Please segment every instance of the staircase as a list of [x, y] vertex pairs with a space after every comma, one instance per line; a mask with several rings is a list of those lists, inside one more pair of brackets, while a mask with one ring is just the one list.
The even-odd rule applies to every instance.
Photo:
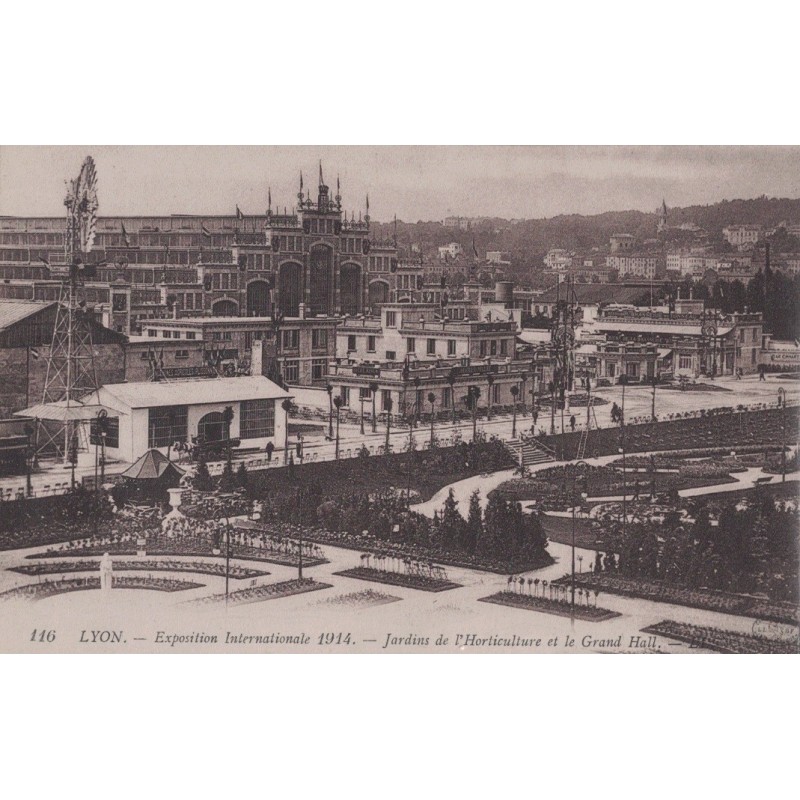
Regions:
[[552, 462], [556, 461], [552, 450], [536, 440], [532, 438], [522, 440], [518, 439], [507, 440], [506, 445], [518, 463], [524, 468], [539, 464]]

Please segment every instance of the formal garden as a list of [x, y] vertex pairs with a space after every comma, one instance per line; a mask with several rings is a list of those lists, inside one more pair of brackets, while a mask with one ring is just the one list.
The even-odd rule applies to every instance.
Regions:
[[670, 620], [666, 620], [642, 629], [644, 633], [650, 633], [684, 642], [695, 647], [731, 654], [797, 654], [800, 650], [797, 638], [791, 639], [774, 638], [731, 631], [709, 626], [702, 626]]
[[645, 496], [672, 495], [680, 490], [735, 482], [730, 472], [744, 470], [723, 464], [705, 463], [682, 463], [674, 469], [658, 468], [646, 471], [635, 468], [623, 470], [621, 461], [603, 466], [566, 464], [539, 470], [528, 476], [511, 478], [492, 491], [504, 499], [520, 502], [535, 501], [539, 510], [566, 510], [581, 502], [580, 494], [593, 498], [621, 496], [625, 494], [635, 500]]
[[798, 624], [798, 512], [796, 504], [778, 500], [762, 489], [745, 500], [711, 500], [696, 498], [681, 511], [673, 509], [660, 516], [637, 515], [636, 510], [624, 521], [619, 507], [604, 509], [593, 522], [605, 552], [598, 550], [595, 561], [587, 572], [582, 572], [575, 578], [584, 588], [769, 620]]
[[[800, 407], [765, 408], [751, 410], [735, 407], [724, 407], [670, 414], [656, 422], [643, 419], [634, 425], [630, 419], [625, 425], [592, 430], [586, 444], [586, 457], [616, 454], [623, 443], [627, 453], [675, 450], [703, 450], [722, 453], [780, 444], [785, 432], [787, 444], [791, 444], [800, 422]], [[539, 436], [541, 442], [566, 460], [576, 459], [581, 439], [581, 432]]]

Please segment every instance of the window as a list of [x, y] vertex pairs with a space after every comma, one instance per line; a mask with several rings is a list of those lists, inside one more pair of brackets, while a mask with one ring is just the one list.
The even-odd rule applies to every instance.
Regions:
[[454, 356], [456, 353], [456, 340], [447, 340], [447, 352], [448, 356]]
[[638, 378], [640, 373], [639, 366], [640, 368], [639, 362], [628, 362], [626, 365], [626, 373], [628, 377], [634, 378]]
[[501, 355], [507, 355], [508, 349], [508, 340], [504, 339], [500, 341], [500, 351]]
[[283, 340], [283, 349], [299, 349], [299, 330], [285, 330], [282, 332]]
[[436, 355], [436, 340], [430, 337], [427, 341], [427, 355]]
[[357, 349], [356, 344], [356, 335], [348, 335], [348, 342], [347, 347], [348, 351], [354, 351]]
[[180, 349], [175, 351], [175, 359], [189, 359], [189, 351], [186, 349]]
[[492, 403], [499, 404], [500, 398], [500, 384], [494, 384], [492, 388]]
[[283, 374], [284, 380], [288, 383], [297, 383], [299, 380], [299, 360], [286, 360], [283, 364]]
[[487, 354], [487, 341], [483, 340], [480, 343], [480, 357], [485, 357]]
[[312, 359], [312, 382], [320, 382], [324, 380], [327, 372], [327, 359]]
[[692, 365], [692, 360], [691, 356], [687, 355], [679, 355], [679, 369], [691, 369]]
[[375, 353], [376, 349], [376, 336], [367, 336], [367, 352]]
[[496, 355], [497, 353], [497, 341], [495, 340], [491, 340], [491, 347], [490, 352], [492, 356]]
[[140, 359], [143, 360], [148, 360], [150, 356], [150, 352], [148, 351], [142, 351], [140, 354]]
[[365, 388], [363, 387], [359, 389], [359, 399], [365, 401], [365, 402], [371, 400], [372, 397], [370, 389], [367, 387]]
[[196, 332], [192, 331], [187, 331], [185, 334], [185, 338], [188, 340], [195, 340], [196, 338]]
[[349, 387], [342, 386], [340, 389], [340, 396], [342, 400], [342, 405], [346, 407], [349, 406], [349, 402], [350, 396]]
[[[105, 446], [111, 448], [119, 448], [119, 417], [106, 417], [107, 431], [105, 438]], [[102, 438], [98, 430], [97, 419], [90, 419], [90, 443], [94, 445], [102, 444]]]
[[416, 342], [414, 337], [407, 337], [407, 353], [414, 353], [416, 349]]
[[391, 328], [397, 327], [396, 322], [396, 311], [386, 311], [386, 327], [393, 327]]
[[448, 387], [443, 389], [442, 394], [442, 408], [451, 408], [452, 404], [452, 390]]
[[240, 439], [250, 439], [270, 437], [275, 436], [275, 399], [257, 399], [255, 400], [243, 401], [240, 405]]
[[391, 390], [382, 390], [381, 407], [383, 411], [387, 411], [391, 402]]
[[148, 429], [148, 447], [166, 447], [176, 441], [188, 441], [188, 415], [187, 406], [164, 406], [148, 409], [149, 422]]
[[328, 341], [326, 329], [312, 329], [312, 349], [326, 349]]
[[396, 359], [396, 351], [386, 351], [385, 355], [385, 359], [388, 361], [395, 361]]
[[162, 331], [162, 338], [171, 338], [172, 336], [172, 331], [167, 330], [163, 330], [165, 331]]

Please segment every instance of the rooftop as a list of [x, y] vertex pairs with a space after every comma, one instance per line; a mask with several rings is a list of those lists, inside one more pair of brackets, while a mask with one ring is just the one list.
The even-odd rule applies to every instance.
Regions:
[[54, 301], [12, 300], [2, 299], [0, 302], [0, 331], [5, 330], [15, 324], [37, 313], [54, 304]]
[[172, 382], [135, 382], [103, 385], [98, 391], [101, 404], [114, 407], [116, 402], [128, 408], [145, 408], [175, 405], [199, 405], [261, 399], [283, 399], [292, 396], [264, 376], [244, 376], [246, 377], [179, 380]]
[[[611, 302], [622, 303], [630, 303], [643, 296], [643, 289], [639, 287], [611, 283], [607, 284], [574, 284], [573, 288], [578, 302], [582, 304], [607, 303]], [[547, 289], [537, 298], [539, 303], [552, 303], [566, 298], [566, 290], [564, 286]]]

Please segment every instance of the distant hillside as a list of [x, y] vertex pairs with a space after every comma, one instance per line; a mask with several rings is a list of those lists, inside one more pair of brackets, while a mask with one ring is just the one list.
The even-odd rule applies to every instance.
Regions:
[[[473, 239], [481, 259], [488, 250], [509, 251], [514, 267], [514, 275], [521, 280], [542, 269], [542, 260], [549, 249], [555, 247], [587, 252], [595, 247], [605, 248], [612, 233], [631, 233], [641, 242], [655, 237], [658, 216], [655, 210], [651, 213], [636, 211], [609, 212], [592, 216], [564, 215], [546, 219], [522, 220], [508, 220], [497, 218], [483, 218], [473, 222], [470, 230], [444, 227], [441, 222], [421, 221], [415, 223], [397, 222], [397, 236], [400, 247], [408, 253], [412, 244], [421, 245], [427, 258], [435, 258], [437, 247], [452, 242], [460, 242], [471, 260]], [[800, 199], [784, 199], [761, 197], [756, 199], [724, 201], [711, 205], [669, 209], [669, 224], [677, 226], [685, 222], [693, 222], [708, 232], [712, 241], [721, 241], [721, 231], [726, 225], [746, 223], [772, 227], [783, 221], [800, 223]], [[374, 225], [377, 236], [388, 239], [394, 234], [394, 224], [379, 224]]]

